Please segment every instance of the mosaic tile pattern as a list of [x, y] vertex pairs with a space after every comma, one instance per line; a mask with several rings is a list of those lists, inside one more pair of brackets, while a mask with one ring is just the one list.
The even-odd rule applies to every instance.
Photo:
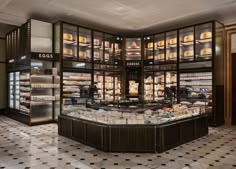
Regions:
[[226, 128], [227, 127], [213, 128], [210, 129], [209, 135], [160, 154], [113, 153], [105, 153], [58, 135], [57, 132], [57, 124], [52, 124], [30, 127], [0, 115], [0, 168], [5, 169], [87, 169], [231, 169], [236, 168], [236, 127]]

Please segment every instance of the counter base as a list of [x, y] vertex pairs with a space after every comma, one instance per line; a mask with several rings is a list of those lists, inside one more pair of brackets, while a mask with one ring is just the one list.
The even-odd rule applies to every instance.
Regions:
[[68, 116], [60, 115], [58, 121], [58, 133], [61, 135], [74, 140], [106, 152], [119, 152], [156, 153], [156, 152], [160, 153], [185, 143], [199, 138], [208, 134], [208, 119], [207, 115], [201, 115], [167, 123], [163, 124], [153, 125], [119, 125], [103, 124], [82, 119], [69, 117]]

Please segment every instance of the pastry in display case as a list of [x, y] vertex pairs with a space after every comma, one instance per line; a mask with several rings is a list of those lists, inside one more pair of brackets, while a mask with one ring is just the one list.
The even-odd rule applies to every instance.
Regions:
[[84, 61], [92, 62], [91, 61], [91, 57], [92, 59], [91, 53], [91, 49], [92, 45], [91, 41], [92, 37], [92, 32], [91, 30], [79, 27], [79, 60]]
[[193, 61], [194, 59], [194, 27], [186, 27], [188, 28], [181, 29], [179, 32], [179, 48], [180, 62], [183, 61]]
[[141, 60], [141, 39], [139, 38], [127, 38], [126, 41], [126, 60]]
[[122, 59], [122, 44], [123, 38], [119, 37], [114, 37], [114, 40], [112, 44], [111, 43], [111, 48], [114, 49], [114, 57], [115, 61], [121, 61]]
[[97, 62], [102, 62], [104, 61], [103, 54], [104, 56], [103, 50], [104, 52], [104, 48], [103, 41], [104, 41], [103, 37], [103, 33], [101, 32], [94, 32], [94, 37], [93, 44], [94, 50], [93, 48], [94, 56], [94, 61]]
[[167, 32], [166, 35], [166, 57], [167, 55], [166, 60], [168, 62], [175, 62], [177, 61], [177, 57], [174, 57], [175, 53], [174, 55], [175, 52], [177, 56], [177, 31], [173, 31], [171, 32]]
[[164, 72], [155, 72], [154, 75], [154, 100], [163, 100], [164, 98], [165, 81], [165, 77]]
[[70, 25], [66, 24], [64, 24], [63, 27], [63, 58], [66, 59], [77, 59], [77, 27], [75, 26]]

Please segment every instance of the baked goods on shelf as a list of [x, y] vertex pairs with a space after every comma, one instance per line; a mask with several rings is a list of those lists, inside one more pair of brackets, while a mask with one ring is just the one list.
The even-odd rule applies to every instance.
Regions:
[[79, 43], [87, 43], [87, 38], [82, 36], [79, 36]]
[[140, 46], [137, 45], [136, 42], [133, 41], [129, 47], [128, 45], [128, 49], [140, 49]]
[[184, 42], [192, 42], [194, 40], [194, 36], [192, 35], [186, 35], [188, 36], [184, 36]]
[[173, 38], [169, 40], [169, 44], [172, 45], [178, 44], [177, 43], [177, 38]]
[[79, 59], [86, 59], [86, 52], [80, 51], [79, 52]]
[[164, 54], [160, 54], [156, 56], [155, 59], [155, 60], [159, 60], [163, 61], [165, 57], [165, 55]]
[[74, 56], [73, 55], [73, 50], [68, 48], [64, 48], [63, 50], [63, 54], [66, 55]]
[[64, 40], [73, 41], [73, 35], [68, 33], [64, 33], [63, 36], [63, 38]]
[[200, 53], [201, 56], [207, 56], [208, 54], [208, 56], [211, 55], [212, 55], [212, 48], [205, 48], [201, 50]]
[[105, 48], [110, 48], [110, 44], [109, 41], [105, 41], [104, 44]]
[[200, 34], [200, 38], [201, 40], [205, 39], [209, 39], [212, 38], [212, 32], [204, 32]]
[[100, 57], [99, 52], [94, 52], [94, 59], [99, 59]]
[[152, 54], [151, 56], [148, 56], [147, 59], [153, 59], [153, 58]]
[[148, 44], [148, 48], [153, 48], [153, 43], [151, 42], [149, 43]]
[[193, 57], [194, 55], [194, 51], [193, 50], [189, 50], [184, 52], [184, 57]]
[[177, 58], [177, 53], [175, 52], [173, 52], [169, 54], [168, 59], [171, 59], [172, 60]]
[[94, 39], [94, 44], [95, 46], [99, 46], [100, 44], [100, 43], [99, 39]]
[[157, 47], [163, 47], [165, 44], [164, 40], [160, 40], [162, 41], [158, 41], [156, 44], [155, 42], [156, 46]]
[[137, 56], [138, 54], [138, 56], [142, 54], [139, 52], [127, 52], [127, 55]]

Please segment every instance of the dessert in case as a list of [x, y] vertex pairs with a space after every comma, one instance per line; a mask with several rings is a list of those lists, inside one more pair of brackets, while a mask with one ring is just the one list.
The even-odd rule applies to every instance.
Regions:
[[200, 54], [201, 56], [212, 55], [212, 48], [204, 48], [206, 49], [202, 49], [200, 52]]
[[82, 59], [86, 59], [86, 52], [80, 51], [79, 52], [79, 58]]
[[189, 50], [184, 52], [184, 57], [193, 57], [194, 53], [193, 50]]
[[162, 40], [160, 41], [156, 43], [155, 43], [157, 47], [163, 47], [164, 45], [164, 40]]
[[184, 37], [184, 42], [192, 42], [194, 40], [194, 36], [192, 35], [188, 35]]
[[164, 60], [165, 55], [164, 54], [160, 54], [157, 56], [157, 60], [162, 60], [160, 61]]
[[177, 43], [177, 38], [173, 38], [169, 40], [169, 44], [172, 45], [178, 44]]
[[72, 49], [64, 48], [63, 51], [64, 55], [68, 55], [73, 56], [73, 52]]
[[63, 39], [66, 40], [72, 41], [73, 39], [73, 35], [72, 34], [64, 33], [63, 35]]
[[212, 38], [212, 32], [203, 32], [202, 34], [201, 32], [200, 38], [201, 40], [205, 39], [209, 39]]
[[168, 58], [171, 59], [176, 59], [177, 57], [177, 53], [175, 52], [171, 52], [173, 53], [170, 53]]
[[148, 48], [153, 48], [153, 43], [151, 42], [149, 43], [148, 44]]
[[87, 43], [87, 38], [82, 36], [79, 36], [79, 43]]
[[137, 46], [138, 45], [134, 42], [132, 42], [130, 46], [127, 48], [132, 49], [139, 49], [141, 47]]

